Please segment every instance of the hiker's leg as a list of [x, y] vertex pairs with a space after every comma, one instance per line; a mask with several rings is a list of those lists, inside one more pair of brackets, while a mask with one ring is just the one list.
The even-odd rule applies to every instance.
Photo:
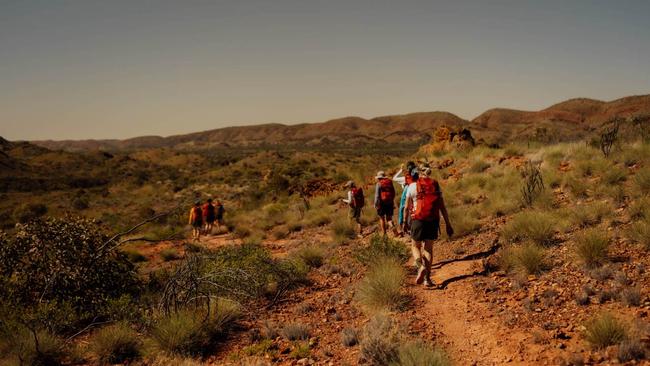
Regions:
[[422, 260], [422, 251], [421, 253], [422, 246], [422, 242], [417, 241], [413, 240], [411, 247], [412, 254], [414, 261], [416, 265]]
[[432, 262], [432, 254], [433, 240], [425, 240], [424, 243], [423, 257], [424, 263], [426, 269], [427, 277], [430, 275]]
[[385, 236], [386, 234], [386, 226], [385, 217], [382, 215], [380, 215], [379, 218], [380, 229], [383, 235]]

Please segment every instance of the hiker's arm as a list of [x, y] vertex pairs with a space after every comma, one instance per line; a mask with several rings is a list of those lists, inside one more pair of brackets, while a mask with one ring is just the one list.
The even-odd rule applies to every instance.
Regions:
[[190, 212], [189, 217], [188, 224], [192, 224], [193, 218], [193, 209], [191, 209]]
[[352, 195], [351, 191], [348, 191], [348, 195], [347, 193], [348, 198], [346, 199], [342, 199], [343, 202], [347, 204], [350, 204], [352, 201]]
[[380, 188], [380, 184], [378, 182], [375, 187], [374, 197], [374, 201], [373, 204], [375, 208], [378, 208], [379, 206]]
[[442, 215], [445, 222], [446, 231], [449, 238], [452, 236], [454, 232], [448, 215], [444, 201], [445, 200], [441, 197], [440, 196], [441, 202], [441, 207], [440, 211]]
[[397, 173], [393, 176], [392, 180], [401, 185], [404, 185], [406, 182], [405, 178], [406, 177], [402, 176], [403, 169], [401, 168], [400, 168]]

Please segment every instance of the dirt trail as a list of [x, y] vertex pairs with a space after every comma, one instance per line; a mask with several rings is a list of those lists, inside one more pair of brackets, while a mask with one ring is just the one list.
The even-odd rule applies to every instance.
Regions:
[[449, 284], [443, 289], [426, 289], [420, 286], [410, 285], [416, 298], [416, 302], [427, 315], [426, 317], [435, 323], [437, 342], [446, 349], [455, 364], [462, 365], [500, 365], [504, 364], [517, 365], [546, 364], [545, 360], [540, 360], [534, 344], [529, 340], [530, 335], [506, 325], [489, 305], [477, 300], [476, 292], [469, 279], [453, 280], [479, 272], [482, 268], [481, 259], [448, 263], [432, 273], [432, 280], [438, 284], [445, 282]]

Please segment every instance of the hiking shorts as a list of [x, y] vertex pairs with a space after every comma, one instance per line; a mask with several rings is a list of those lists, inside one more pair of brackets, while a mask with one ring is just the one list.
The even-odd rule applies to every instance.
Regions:
[[208, 224], [213, 224], [216, 219], [217, 218], [213, 215], [209, 215], [205, 217], [204, 216], [204, 221]]
[[385, 217], [391, 221], [394, 213], [394, 205], [391, 203], [386, 204], [384, 203], [380, 203], [378, 209], [377, 207], [377, 212], [378, 216], [383, 217]]
[[197, 220], [192, 222], [192, 227], [195, 228], [201, 228], [203, 225], [203, 221]]
[[358, 223], [360, 223], [361, 213], [361, 207], [350, 207], [349, 215], [350, 219], [352, 219], [356, 221]]
[[432, 240], [436, 240], [438, 237], [440, 222], [439, 220], [430, 221], [412, 220], [411, 225], [411, 236], [413, 240], [417, 241]]

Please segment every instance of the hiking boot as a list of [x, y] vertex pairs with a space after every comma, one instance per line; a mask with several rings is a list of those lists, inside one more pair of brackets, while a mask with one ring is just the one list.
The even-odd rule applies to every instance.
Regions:
[[418, 270], [417, 276], [416, 279], [416, 284], [422, 284], [425, 279], [426, 275], [426, 269], [424, 266], [420, 266]]
[[434, 287], [435, 285], [435, 283], [431, 281], [431, 279], [427, 276], [425, 280], [424, 281], [425, 286], [428, 287]]

